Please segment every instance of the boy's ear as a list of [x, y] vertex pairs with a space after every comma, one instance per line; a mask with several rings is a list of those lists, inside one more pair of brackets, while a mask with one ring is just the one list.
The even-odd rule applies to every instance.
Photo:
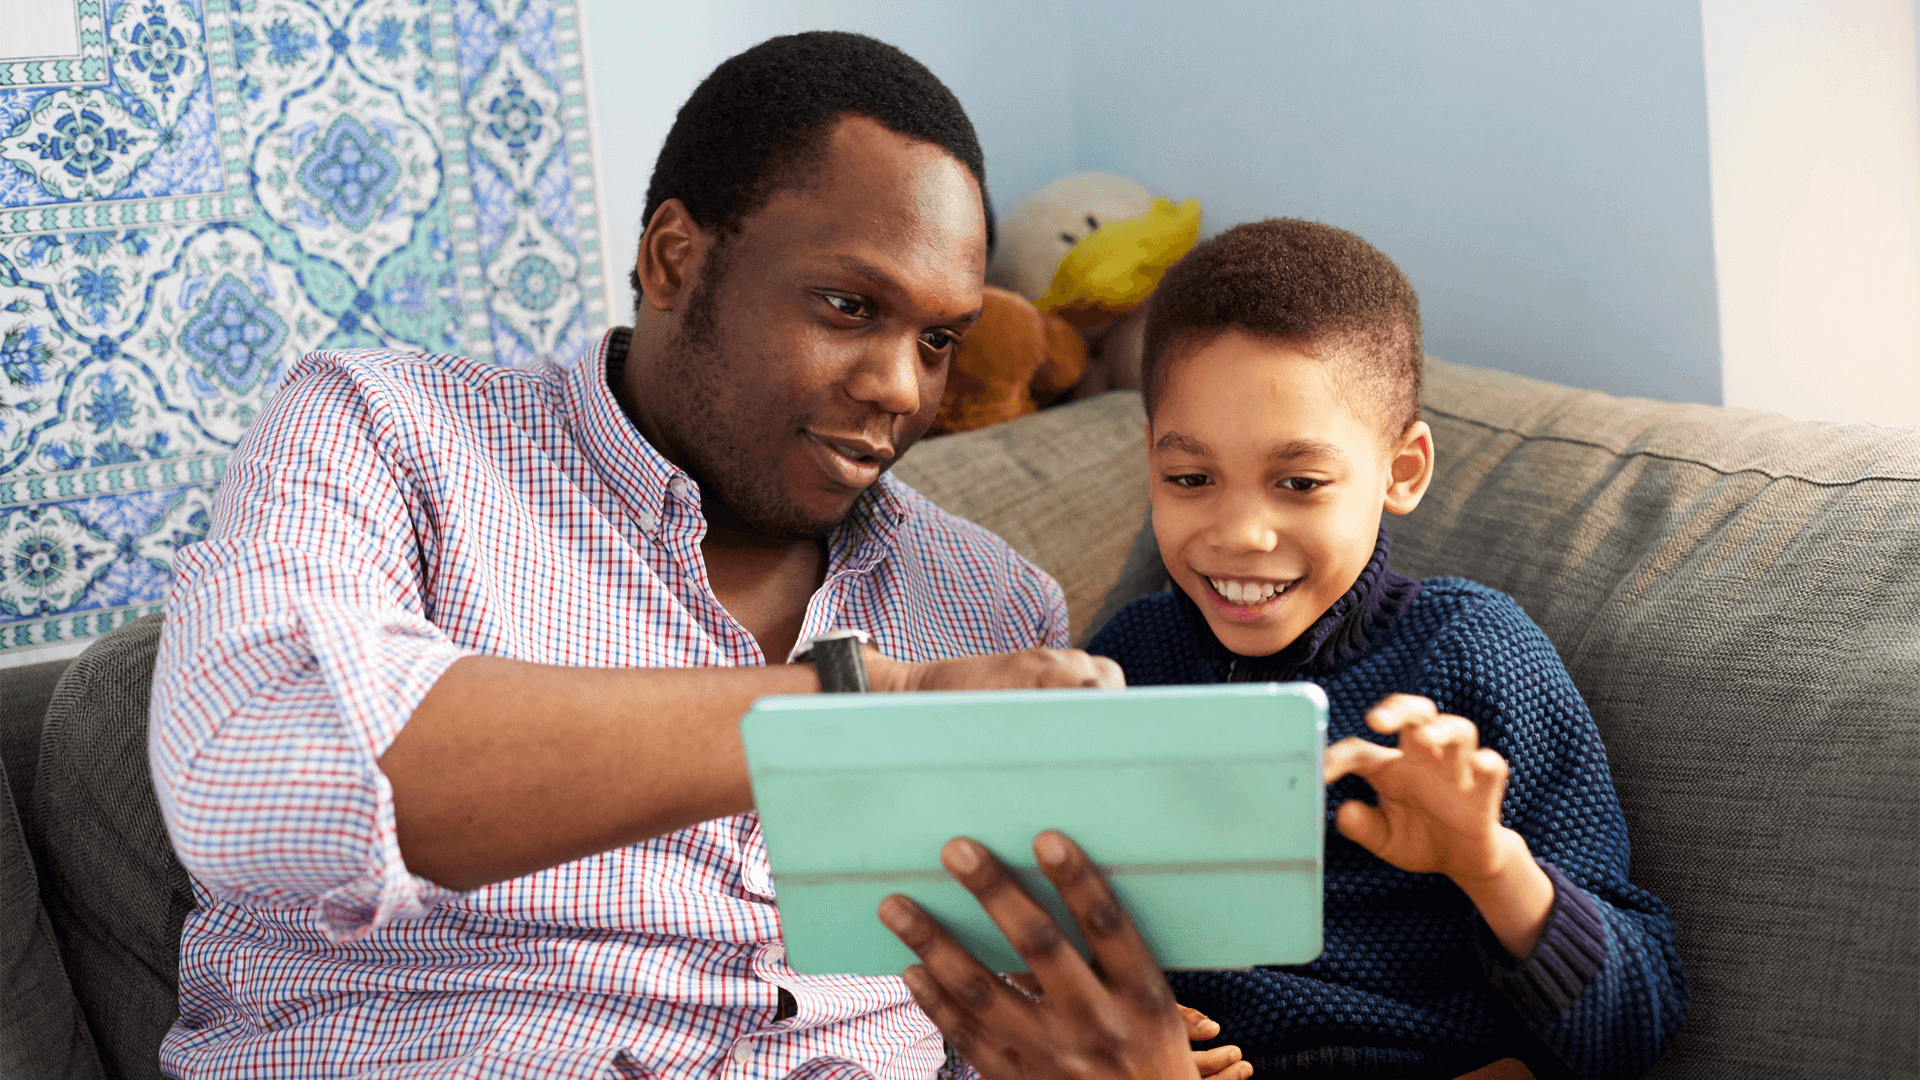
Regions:
[[1384, 502], [1384, 510], [1395, 515], [1407, 514], [1417, 507], [1432, 480], [1434, 465], [1434, 455], [1431, 429], [1425, 421], [1417, 421], [1398, 439], [1390, 451], [1389, 481]]

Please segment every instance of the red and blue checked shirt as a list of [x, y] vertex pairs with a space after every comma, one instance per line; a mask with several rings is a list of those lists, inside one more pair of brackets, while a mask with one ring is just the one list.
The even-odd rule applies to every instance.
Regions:
[[[942, 1041], [896, 978], [800, 976], [785, 965], [767, 860], [756, 815], [731, 816], [471, 892], [452, 892], [408, 872], [397, 844], [391, 787], [376, 763], [434, 681], [456, 658], [479, 653], [559, 666], [756, 666], [768, 660], [711, 593], [699, 545], [705, 529], [697, 486], [642, 439], [613, 400], [604, 375], [614, 331], [579, 363], [516, 371], [457, 357], [371, 351], [314, 353], [301, 361], [236, 453], [220, 488], [209, 538], [180, 552], [153, 691], [150, 756], [162, 811], [198, 899], [181, 941], [180, 1018], [161, 1046], [162, 1069], [178, 1077], [528, 1077], [929, 1078], [943, 1060]], [[944, 513], [892, 477], [882, 477], [829, 542], [829, 572], [808, 606], [801, 638], [839, 625], [866, 628], [889, 655], [914, 661], [1066, 643], [1066, 616], [1059, 586], [983, 529]], [[797, 1001], [797, 1015], [776, 1020], [782, 987]]]

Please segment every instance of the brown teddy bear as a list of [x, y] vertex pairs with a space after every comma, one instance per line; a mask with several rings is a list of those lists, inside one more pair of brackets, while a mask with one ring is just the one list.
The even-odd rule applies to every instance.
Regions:
[[1162, 273], [1198, 239], [1200, 207], [1192, 199], [1177, 207], [1132, 182], [1110, 174], [1083, 173], [1054, 182], [1019, 205], [999, 223], [999, 242], [990, 263], [983, 315], [952, 362], [934, 435], [968, 430], [1030, 413], [1065, 396], [1082, 397], [1112, 389], [1137, 389], [1142, 307]]

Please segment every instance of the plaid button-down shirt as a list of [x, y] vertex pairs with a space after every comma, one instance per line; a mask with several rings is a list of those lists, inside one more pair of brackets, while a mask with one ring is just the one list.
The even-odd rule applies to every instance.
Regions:
[[[896, 978], [798, 976], [785, 964], [765, 850], [755, 814], [728, 817], [467, 893], [452, 892], [408, 872], [397, 845], [391, 787], [376, 764], [429, 688], [456, 658], [479, 653], [560, 666], [755, 666], [768, 660], [711, 593], [699, 545], [705, 528], [697, 485], [644, 441], [613, 400], [605, 378], [609, 347], [625, 349], [617, 330], [578, 363], [521, 372], [457, 357], [372, 351], [314, 353], [300, 362], [237, 452], [220, 487], [209, 538], [180, 552], [154, 686], [149, 751], [162, 811], [199, 901], [182, 936], [179, 1020], [162, 1045], [162, 1068], [179, 1077], [376, 1076], [930, 1077], [942, 1060], [942, 1042]], [[865, 628], [889, 655], [915, 661], [1067, 643], [1059, 586], [995, 538], [884, 476], [830, 540], [828, 574], [807, 608], [802, 638], [838, 625]], [[775, 1018], [782, 988], [798, 1003], [796, 1016]]]

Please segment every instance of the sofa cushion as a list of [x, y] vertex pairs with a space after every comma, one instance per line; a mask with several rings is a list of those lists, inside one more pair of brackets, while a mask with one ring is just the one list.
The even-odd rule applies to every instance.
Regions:
[[58, 945], [41, 900], [35, 865], [22, 829], [10, 783], [11, 762], [0, 763], [0, 1004], [0, 1076], [56, 1078], [60, 1080], [98, 1080], [104, 1074], [60, 957]]
[[89, 646], [60, 679], [46, 714], [29, 838], [43, 872], [42, 893], [75, 992], [109, 1075], [120, 1078], [159, 1077], [157, 1046], [176, 1016], [178, 945], [182, 923], [194, 904], [187, 875], [176, 859], [163, 826], [150, 776], [147, 749], [149, 691], [162, 618], [153, 614], [115, 630]]
[[1672, 906], [1695, 1009], [1655, 1077], [1915, 1075], [1920, 1035], [1920, 705], [1920, 428], [1802, 423], [1746, 411], [1615, 398], [1432, 360], [1425, 399], [1439, 466], [1432, 492], [1410, 517], [1390, 521], [1396, 568], [1411, 575], [1462, 575], [1511, 593], [1552, 638], [1599, 722], [1633, 840], [1633, 878]]
[[1141, 571], [1128, 558], [1147, 510], [1145, 471], [1144, 415], [1138, 393], [1115, 392], [973, 431], [925, 440], [901, 460], [894, 473], [942, 508], [986, 527], [1060, 582], [1068, 604], [1071, 641], [1083, 644], [1116, 587], [1129, 598], [1158, 587], [1149, 571], [1140, 583], [1124, 576], [1125, 570]]
[[61, 660], [0, 668], [0, 766], [4, 766], [12, 785], [16, 808], [30, 807], [44, 713], [58, 679], [70, 662]]

